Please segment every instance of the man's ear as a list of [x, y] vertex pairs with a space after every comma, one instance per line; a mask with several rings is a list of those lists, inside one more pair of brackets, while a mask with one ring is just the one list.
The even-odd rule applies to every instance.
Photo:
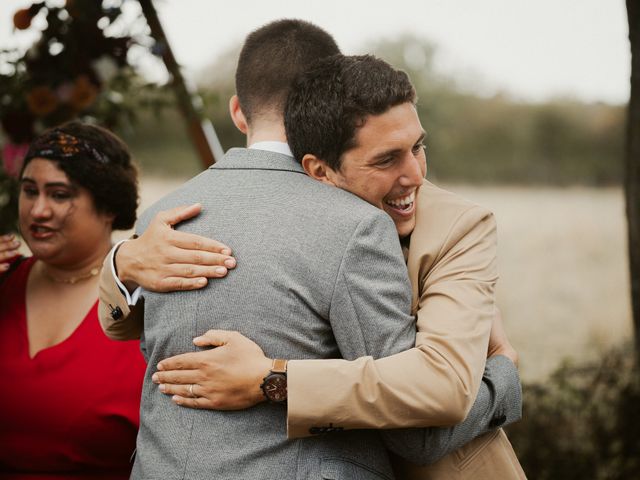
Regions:
[[229, 109], [232, 120], [235, 125], [242, 133], [246, 135], [248, 131], [248, 124], [243, 112], [241, 111], [239, 100], [237, 95], [233, 95], [229, 101]]
[[326, 184], [336, 186], [335, 179], [335, 172], [328, 166], [326, 162], [311, 154], [306, 154], [303, 158], [301, 164], [306, 173], [312, 178]]

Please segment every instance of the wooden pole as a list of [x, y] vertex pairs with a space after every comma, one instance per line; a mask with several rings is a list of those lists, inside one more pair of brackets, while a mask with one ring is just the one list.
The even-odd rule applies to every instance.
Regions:
[[187, 122], [188, 131], [204, 167], [206, 168], [215, 163], [216, 158], [221, 158], [224, 153], [211, 122], [202, 116], [202, 101], [196, 92], [187, 85], [171, 49], [156, 11], [151, 0], [139, 0], [144, 15], [151, 30], [152, 36], [159, 46], [163, 60], [171, 77], [171, 82], [177, 97], [178, 105]]
[[627, 11], [629, 24], [629, 36], [631, 47], [631, 89], [628, 110], [625, 164], [625, 189], [626, 211], [628, 223], [628, 241], [630, 268], [631, 292], [632, 308], [636, 354], [640, 357], [640, 0], [626, 0]]

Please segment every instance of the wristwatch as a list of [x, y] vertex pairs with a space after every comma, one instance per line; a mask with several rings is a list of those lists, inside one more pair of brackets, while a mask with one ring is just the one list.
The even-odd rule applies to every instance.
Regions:
[[263, 382], [260, 386], [266, 399], [275, 403], [284, 403], [287, 399], [287, 360], [278, 359], [274, 359], [272, 365], [270, 372], [263, 380]]

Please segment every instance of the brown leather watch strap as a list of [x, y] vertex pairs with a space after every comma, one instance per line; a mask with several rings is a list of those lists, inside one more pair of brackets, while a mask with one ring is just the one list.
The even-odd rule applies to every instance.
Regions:
[[287, 360], [279, 359], [274, 359], [272, 364], [271, 373], [285, 373], [286, 375], [287, 369]]

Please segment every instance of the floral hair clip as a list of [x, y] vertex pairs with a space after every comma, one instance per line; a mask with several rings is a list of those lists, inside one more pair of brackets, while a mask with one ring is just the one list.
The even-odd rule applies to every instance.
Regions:
[[108, 157], [86, 142], [72, 135], [60, 131], [54, 130], [50, 135], [38, 142], [34, 143], [25, 156], [25, 160], [28, 159], [38, 157], [53, 159], [72, 158], [76, 156], [87, 156], [102, 164], [109, 163]]

